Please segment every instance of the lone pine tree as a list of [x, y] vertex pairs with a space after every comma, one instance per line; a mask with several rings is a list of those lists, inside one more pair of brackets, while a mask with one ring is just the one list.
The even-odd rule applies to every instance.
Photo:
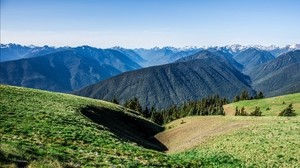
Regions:
[[280, 114], [279, 112], [279, 116], [295, 116], [298, 114], [296, 114], [294, 109], [293, 111], [293, 108], [292, 103], [287, 106], [289, 107], [286, 107]]

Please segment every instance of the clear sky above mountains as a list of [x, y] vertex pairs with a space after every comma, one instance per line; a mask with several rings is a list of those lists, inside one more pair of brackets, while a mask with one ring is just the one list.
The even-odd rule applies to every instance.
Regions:
[[84, 44], [99, 47], [106, 47], [119, 46], [132, 48], [139, 47], [170, 46], [181, 47], [189, 45], [193, 45], [200, 46], [236, 44], [236, 43], [244, 45], [252, 44], [271, 45], [271, 44], [282, 45], [300, 43], [300, 0], [1, 0], [1, 43], [17, 43], [24, 44], [64, 46], [66, 45], [75, 46]]

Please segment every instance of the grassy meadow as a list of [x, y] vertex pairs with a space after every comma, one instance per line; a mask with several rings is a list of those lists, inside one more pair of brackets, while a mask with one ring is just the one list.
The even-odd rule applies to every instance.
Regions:
[[[5, 166], [19, 166], [28, 165], [32, 167], [107, 167], [115, 166], [120, 167], [130, 166], [134, 167], [139, 166], [157, 166], [162, 164], [171, 165], [173, 161], [163, 153], [146, 149], [130, 141], [124, 141], [101, 125], [94, 123], [82, 115], [78, 110], [82, 107], [89, 105], [93, 105], [110, 109], [116, 113], [124, 113], [124, 108], [108, 102], [91, 99], [70, 95], [23, 88], [0, 85], [0, 135], [1, 139], [0, 144], [0, 165]], [[134, 114], [126, 113], [137, 118]]]
[[[228, 123], [248, 123], [248, 125], [244, 126], [240, 129], [232, 129], [232, 131], [216, 136], [208, 136], [193, 149], [174, 154], [172, 154], [187, 162], [192, 162], [197, 160], [201, 160], [205, 162], [209, 161], [208, 167], [286, 167], [295, 168], [300, 166], [300, 136], [299, 132], [300, 128], [300, 117], [244, 117], [240, 116], [236, 117], [227, 117], [215, 116], [215, 123], [220, 123], [225, 121]], [[214, 128], [214, 130], [221, 132], [222, 129]], [[188, 123], [190, 119], [182, 119]], [[184, 124], [178, 126], [176, 127], [183, 127]], [[202, 132], [204, 135], [206, 132]]]
[[[262, 110], [269, 105], [271, 109], [267, 112], [263, 112], [264, 117], [222, 116], [202, 116], [188, 117], [174, 121], [165, 126], [166, 130], [160, 134], [168, 133], [173, 130], [177, 136], [173, 135], [166, 139], [180, 141], [185, 130], [192, 128], [199, 131], [193, 132], [194, 137], [203, 136], [201, 140], [193, 141], [193, 147], [179, 152], [167, 153], [145, 148], [139, 141], [149, 141], [138, 136], [133, 139], [125, 139], [121, 133], [137, 133], [129, 127], [137, 123], [145, 129], [140, 132], [145, 132], [149, 129], [154, 130], [163, 130], [160, 126], [139, 116], [135, 113], [121, 106], [108, 102], [71, 95], [10, 86], [0, 85], [0, 167], [72, 167], [300, 167], [300, 133], [300, 117], [280, 117], [276, 116], [278, 110], [293, 102], [295, 111], [299, 114], [299, 94], [287, 95], [288, 98], [278, 100], [274, 98], [258, 100], [253, 104], [249, 101], [239, 102], [250, 110], [259, 104]], [[110, 111], [104, 116], [95, 111], [87, 110], [106, 125], [84, 115], [80, 110], [91, 106]], [[120, 114], [124, 117], [133, 119], [124, 124], [113, 118], [109, 113]], [[278, 102], [276, 107], [267, 104], [273, 102]], [[192, 137], [181, 143], [192, 142]], [[280, 105], [284, 100], [286, 105]]]
[[293, 107], [295, 111], [299, 116], [300, 114], [300, 93], [293, 93], [295, 94], [291, 94], [274, 97], [261, 99], [248, 100], [236, 102], [230, 104], [224, 105], [225, 114], [228, 115], [234, 115], [237, 106], [240, 110], [244, 106], [247, 113], [252, 113], [250, 112], [254, 111], [255, 107], [260, 107], [261, 112], [262, 110], [262, 115], [269, 116], [278, 116], [280, 112], [284, 109], [291, 103], [293, 104]]

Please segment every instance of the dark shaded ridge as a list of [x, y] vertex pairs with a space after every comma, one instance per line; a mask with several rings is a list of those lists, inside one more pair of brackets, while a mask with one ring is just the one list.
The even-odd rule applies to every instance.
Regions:
[[116, 112], [106, 108], [93, 106], [87, 106], [80, 109], [81, 114], [82, 114], [94, 122], [98, 124], [102, 125], [107, 128], [119, 138], [126, 141], [132, 141], [146, 148], [161, 151], [165, 151], [168, 149], [153, 136], [165, 129], [161, 126], [151, 123], [151, 126], [149, 121], [139, 118], [120, 112]]
[[0, 165], [3, 164], [9, 164], [13, 163], [17, 165], [15, 166], [19, 168], [24, 168], [28, 166], [29, 162], [22, 157], [12, 154], [8, 153], [8, 154], [4, 152], [1, 149], [0, 152]]

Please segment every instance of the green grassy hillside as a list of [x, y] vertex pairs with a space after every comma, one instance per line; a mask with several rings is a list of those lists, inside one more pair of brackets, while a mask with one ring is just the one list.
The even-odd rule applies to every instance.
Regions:
[[[181, 143], [185, 149], [178, 153], [168, 155], [160, 151], [165, 149], [164, 145], [155, 139], [154, 135], [163, 130], [163, 128], [139, 116], [134, 112], [113, 103], [71, 95], [10, 86], [0, 85], [0, 167], [76, 167], [295, 167], [299, 166], [300, 156], [298, 147], [300, 143], [299, 139], [300, 117], [245, 117], [203, 116], [183, 118], [167, 125], [167, 130], [159, 134], [162, 143], [171, 148], [180, 146], [173, 143]], [[295, 110], [299, 110], [297, 104]], [[287, 105], [289, 101], [285, 99]]]
[[[207, 161], [211, 161], [211, 167], [275, 167], [298, 168], [300, 164], [300, 136], [299, 132], [300, 128], [300, 117], [280, 117], [270, 116], [260, 117], [238, 116], [230, 116], [226, 117], [220, 116], [213, 116], [211, 117], [200, 117], [198, 118], [204, 122], [199, 122], [195, 119], [192, 120], [188, 118], [186, 120], [185, 118], [175, 122], [181, 122], [183, 119], [186, 123], [166, 131], [167, 132], [189, 130], [196, 127], [201, 128], [201, 125], [203, 131], [199, 131], [198, 135], [192, 135], [193, 138], [185, 142], [181, 142], [181, 144], [186, 143], [193, 143], [194, 139], [203, 136], [205, 137], [199, 141], [198, 146], [190, 150], [173, 155], [178, 156], [180, 160], [184, 160], [187, 162], [193, 162], [197, 160]], [[174, 141], [178, 141], [177, 137], [175, 135]], [[184, 136], [190, 136], [183, 134], [181, 138], [184, 139]], [[219, 134], [219, 136], [215, 136], [211, 134]], [[223, 128], [231, 128], [225, 130]], [[211, 123], [213, 119], [213, 125]], [[209, 128], [206, 127], [207, 124]]]
[[0, 135], [1, 139], [0, 144], [0, 165], [29, 165], [33, 167], [39, 166], [62, 167], [60, 166], [79, 167], [100, 167], [113, 166], [153, 166], [174, 164], [171, 158], [160, 152], [143, 148], [142, 146], [154, 149], [163, 150], [162, 145], [150, 138], [163, 128], [134, 114], [126, 111], [123, 107], [107, 102], [70, 95], [23, 88], [0, 85]]
[[246, 112], [250, 113], [250, 112], [254, 111], [255, 107], [260, 107], [261, 112], [262, 110], [262, 115], [269, 116], [278, 116], [279, 113], [291, 103], [293, 103], [293, 106], [295, 111], [299, 116], [300, 114], [300, 93], [294, 93], [296, 94], [291, 94], [274, 97], [268, 98], [251, 100], [241, 101], [233, 103], [226, 105], [224, 105], [224, 108], [226, 115], [234, 115], [236, 107], [240, 108], [245, 107]]

